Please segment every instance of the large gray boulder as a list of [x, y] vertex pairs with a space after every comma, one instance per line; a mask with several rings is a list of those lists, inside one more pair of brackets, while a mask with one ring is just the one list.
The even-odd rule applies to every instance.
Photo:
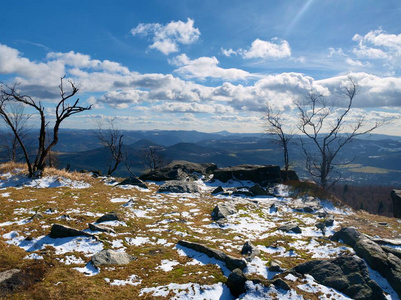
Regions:
[[393, 216], [396, 218], [401, 218], [401, 190], [393, 190], [391, 193], [391, 197], [393, 204]]
[[96, 238], [95, 236], [86, 232], [79, 230], [75, 229], [71, 227], [59, 224], [53, 224], [51, 228], [51, 231], [49, 236], [52, 238], [63, 238], [67, 237], [84, 236]]
[[239, 165], [234, 167], [221, 168], [217, 169], [213, 172], [213, 179], [223, 181], [221, 182], [226, 182], [230, 180], [248, 180], [257, 183], [262, 186], [266, 186], [270, 183], [282, 182], [280, 168], [279, 166], [275, 166], [245, 165]]
[[244, 270], [246, 266], [247, 266], [245, 261], [243, 259], [239, 259], [226, 254], [223, 251], [211, 248], [208, 247], [198, 243], [179, 240], [178, 245], [195, 250], [196, 251], [203, 253], [210, 257], [212, 257], [225, 263], [225, 264], [228, 269], [232, 271], [237, 268], [241, 270]]
[[235, 214], [237, 211], [234, 204], [232, 203], [219, 203], [213, 210], [211, 214], [211, 216], [213, 220], [219, 220], [225, 218], [226, 218], [230, 215]]
[[96, 266], [96, 267], [104, 265], [125, 265], [130, 263], [131, 261], [136, 259], [137, 258], [124, 252], [114, 251], [115, 250], [106, 249], [108, 250], [103, 250], [99, 252], [92, 256], [91, 260], [92, 264]]
[[277, 230], [280, 230], [285, 232], [302, 233], [302, 231], [300, 227], [297, 224], [293, 223], [288, 223], [279, 227]]
[[237, 268], [232, 271], [232, 272], [228, 277], [226, 284], [230, 290], [231, 294], [237, 297], [242, 294], [246, 292], [245, 284], [247, 280], [247, 279], [242, 270]]
[[344, 228], [337, 232], [332, 236], [332, 240], [339, 241], [340, 240], [349, 245], [355, 250], [356, 254], [365, 260], [371, 268], [379, 272], [386, 279], [401, 298], [401, 259], [393, 254], [392, 253], [388, 253], [378, 244], [369, 238], [359, 232], [354, 228], [347, 227], [349, 228]]
[[166, 192], [173, 193], [200, 193], [201, 191], [196, 183], [184, 181], [180, 181], [172, 180], [173, 181], [168, 181], [161, 186], [158, 191], [158, 193]]
[[376, 282], [370, 279], [368, 269], [363, 260], [355, 256], [343, 256], [330, 260], [321, 260], [309, 261], [295, 267], [294, 270], [299, 273], [304, 274], [309, 274], [314, 277], [315, 280], [321, 284], [335, 289], [354, 299], [364, 300], [375, 299], [379, 300], [386, 299], [381, 289]]

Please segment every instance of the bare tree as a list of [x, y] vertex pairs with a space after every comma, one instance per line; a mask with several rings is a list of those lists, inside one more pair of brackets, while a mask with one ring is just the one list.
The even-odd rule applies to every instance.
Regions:
[[289, 146], [290, 142], [294, 135], [292, 130], [289, 132], [285, 132], [284, 129], [285, 118], [283, 116], [283, 111], [274, 111], [272, 107], [268, 104], [266, 104], [265, 109], [264, 120], [266, 121], [265, 128], [266, 132], [274, 135], [279, 138], [272, 139], [273, 143], [277, 144], [278, 146], [282, 148], [285, 174], [286, 177], [285, 180], [288, 180], [288, 174], [290, 162], [289, 155]]
[[[24, 106], [20, 103], [10, 103], [9, 108], [9, 117], [11, 122], [15, 128], [21, 138], [24, 139], [27, 137], [28, 133], [27, 123], [31, 115], [24, 112]], [[3, 133], [2, 144], [3, 148], [7, 154], [8, 159], [14, 162], [20, 159], [21, 153], [20, 146], [16, 137], [11, 130]]]
[[105, 131], [103, 128], [103, 124], [100, 122], [98, 122], [98, 130], [97, 135], [103, 146], [105, 146], [109, 151], [111, 156], [107, 174], [110, 176], [118, 167], [120, 163], [124, 161], [124, 158], [122, 150], [123, 144], [123, 135], [118, 129], [115, 125], [115, 118], [108, 120], [108, 127]]
[[[83, 107], [78, 105], [80, 99], [76, 99], [71, 105], [67, 101], [77, 94], [78, 89], [72, 81], [68, 81], [71, 89], [67, 92], [64, 90], [63, 81], [65, 77], [62, 77], [59, 87], [61, 98], [55, 108], [55, 120], [54, 125], [52, 128], [52, 137], [50, 143], [46, 144], [47, 127], [49, 123], [46, 120], [45, 108], [40, 101], [35, 100], [30, 96], [21, 94], [17, 89], [17, 83], [12, 86], [2, 85], [0, 91], [0, 114], [8, 126], [12, 131], [22, 149], [28, 167], [29, 175], [31, 177], [38, 171], [42, 171], [45, 167], [45, 160], [48, 154], [51, 150], [58, 142], [58, 135], [61, 123], [67, 118], [75, 114], [91, 109], [91, 106]], [[36, 157], [33, 163], [31, 161], [26, 146], [23, 141], [11, 119], [9, 109], [9, 105], [12, 103], [19, 103], [31, 108], [39, 114], [40, 124]]]
[[354, 100], [360, 89], [355, 79], [348, 77], [347, 84], [340, 88], [336, 99], [330, 103], [328, 99], [321, 94], [317, 93], [311, 92], [300, 101], [295, 102], [299, 112], [299, 123], [298, 128], [312, 143], [314, 150], [311, 150], [304, 142], [300, 142], [306, 158], [306, 168], [313, 177], [317, 178], [321, 187], [327, 189], [331, 187], [339, 178], [330, 178], [330, 175], [336, 165], [342, 165], [349, 164], [350, 161], [346, 162], [336, 163], [335, 160], [341, 149], [355, 138], [373, 131], [384, 124], [386, 121], [379, 121], [370, 126], [366, 126], [366, 122], [363, 116], [357, 118], [352, 120], [347, 119], [348, 115], [351, 110]]
[[160, 147], [156, 146], [151, 146], [147, 149], [143, 149], [141, 153], [140, 154], [141, 159], [145, 166], [146, 167], [152, 171], [158, 170], [159, 169], [166, 165], [165, 159], [164, 158], [160, 151], [161, 149]]

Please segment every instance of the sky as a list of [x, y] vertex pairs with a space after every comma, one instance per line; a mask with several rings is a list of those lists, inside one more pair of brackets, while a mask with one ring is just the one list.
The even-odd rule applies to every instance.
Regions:
[[16, 82], [20, 91], [43, 103], [51, 122], [55, 105], [60, 98], [58, 86], [63, 75], [79, 88], [78, 96], [82, 105], [92, 105], [92, 109], [66, 119], [61, 127], [76, 128], [96, 128], [96, 123], [114, 119], [117, 128], [131, 130], [150, 130], [159, 129], [244, 132], [261, 132], [265, 130], [263, 116], [264, 107], [268, 104], [276, 111], [283, 114], [289, 129], [297, 124], [297, 110], [294, 103], [312, 91], [318, 92], [328, 99], [340, 98], [339, 91], [351, 75], [358, 83], [360, 90], [354, 101], [350, 121], [363, 116], [367, 125], [383, 119], [392, 120], [376, 132], [401, 136], [401, 0], [346, 0], [326, 1], [320, 0], [272, 1], [268, 0], [230, 1], [207, 0], [169, 1], [107, 1], [71, 0], [67, 2], [15, 0], [1, 2], [2, 16], [0, 20], [0, 81], [11, 86]]

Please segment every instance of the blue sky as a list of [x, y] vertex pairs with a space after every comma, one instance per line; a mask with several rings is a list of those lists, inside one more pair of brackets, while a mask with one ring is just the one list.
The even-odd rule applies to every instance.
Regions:
[[64, 127], [87, 128], [96, 127], [96, 120], [104, 120], [114, 117], [120, 129], [176, 129], [208, 131], [263, 132], [262, 109], [266, 102], [287, 114], [291, 124], [296, 124], [296, 112], [293, 101], [311, 90], [316, 90], [329, 97], [335, 96], [335, 90], [351, 75], [360, 83], [361, 91], [355, 102], [352, 117], [363, 115], [368, 123], [384, 117], [394, 119], [391, 124], [381, 128], [378, 132], [401, 136], [401, 4], [400, 0], [380, 1], [316, 1], [74, 1], [3, 1], [1, 7], [5, 13], [0, 20], [0, 80], [7, 83], [20, 82], [21, 90], [43, 101], [50, 114], [57, 98], [59, 78], [64, 75], [73, 80], [80, 89], [79, 96], [83, 104], [93, 104], [93, 110], [66, 120]]

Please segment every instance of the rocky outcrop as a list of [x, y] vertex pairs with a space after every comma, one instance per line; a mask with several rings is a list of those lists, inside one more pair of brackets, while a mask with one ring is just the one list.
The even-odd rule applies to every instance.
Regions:
[[249, 165], [239, 165], [239, 166], [223, 168], [218, 169], [213, 172], [213, 179], [223, 181], [221, 182], [226, 182], [230, 180], [248, 180], [257, 183], [262, 186], [266, 186], [271, 183], [276, 183], [282, 181], [281, 174], [279, 166], [271, 166]]
[[359, 232], [353, 228], [343, 228], [332, 236], [332, 240], [338, 241], [340, 240], [353, 248], [358, 256], [364, 259], [369, 265], [373, 269], [379, 272], [386, 279], [401, 298], [401, 259], [391, 253], [387, 253], [381, 246], [369, 238]]
[[97, 219], [96, 223], [100, 223], [108, 221], [116, 221], [121, 220], [120, 216], [115, 212], [111, 212], [104, 214], [104, 215]]
[[180, 240], [178, 243], [178, 245], [195, 250], [196, 251], [203, 253], [210, 257], [212, 257], [225, 263], [226, 267], [230, 270], [232, 271], [237, 268], [241, 270], [244, 270], [246, 266], [246, 262], [242, 259], [239, 259], [226, 254], [222, 251], [221, 250], [213, 249], [198, 243], [191, 242]]
[[109, 233], [115, 233], [115, 231], [111, 228], [109, 228], [105, 226], [96, 225], [92, 223], [88, 223], [88, 226], [91, 231], [97, 231]]
[[126, 253], [107, 249], [108, 250], [103, 250], [92, 256], [91, 261], [94, 266], [99, 267], [97, 266], [108, 265], [125, 265], [136, 259], [137, 258], [133, 256]]
[[75, 229], [71, 227], [59, 224], [53, 224], [51, 228], [51, 231], [49, 236], [52, 238], [63, 238], [67, 237], [84, 236], [96, 238], [95, 236], [86, 232], [79, 230]]
[[198, 185], [192, 182], [173, 180], [165, 183], [159, 188], [158, 193], [168, 192], [171, 193], [200, 193], [200, 190]]
[[370, 279], [368, 269], [363, 260], [355, 256], [344, 256], [329, 260], [321, 260], [309, 261], [295, 267], [294, 270], [299, 273], [304, 274], [309, 274], [314, 277], [315, 280], [321, 284], [335, 289], [354, 299], [366, 300], [371, 299], [386, 299], [381, 289], [376, 282]]
[[391, 193], [391, 197], [393, 204], [393, 216], [396, 218], [401, 218], [401, 190], [393, 190]]
[[221, 219], [226, 218], [230, 215], [234, 214], [237, 212], [234, 204], [232, 203], [226, 202], [228, 203], [219, 203], [213, 210], [211, 214], [211, 216], [213, 220], [217, 220]]
[[216, 165], [212, 163], [201, 163], [203, 164], [189, 162], [185, 161], [174, 161], [165, 167], [158, 170], [151, 171], [141, 175], [139, 178], [144, 181], [161, 181], [178, 180], [182, 180], [186, 179], [190, 175], [195, 174], [206, 175], [217, 169]]
[[142, 188], [147, 189], [147, 187], [145, 183], [143, 181], [136, 177], [128, 177], [121, 182], [116, 185], [128, 185], [137, 186]]

